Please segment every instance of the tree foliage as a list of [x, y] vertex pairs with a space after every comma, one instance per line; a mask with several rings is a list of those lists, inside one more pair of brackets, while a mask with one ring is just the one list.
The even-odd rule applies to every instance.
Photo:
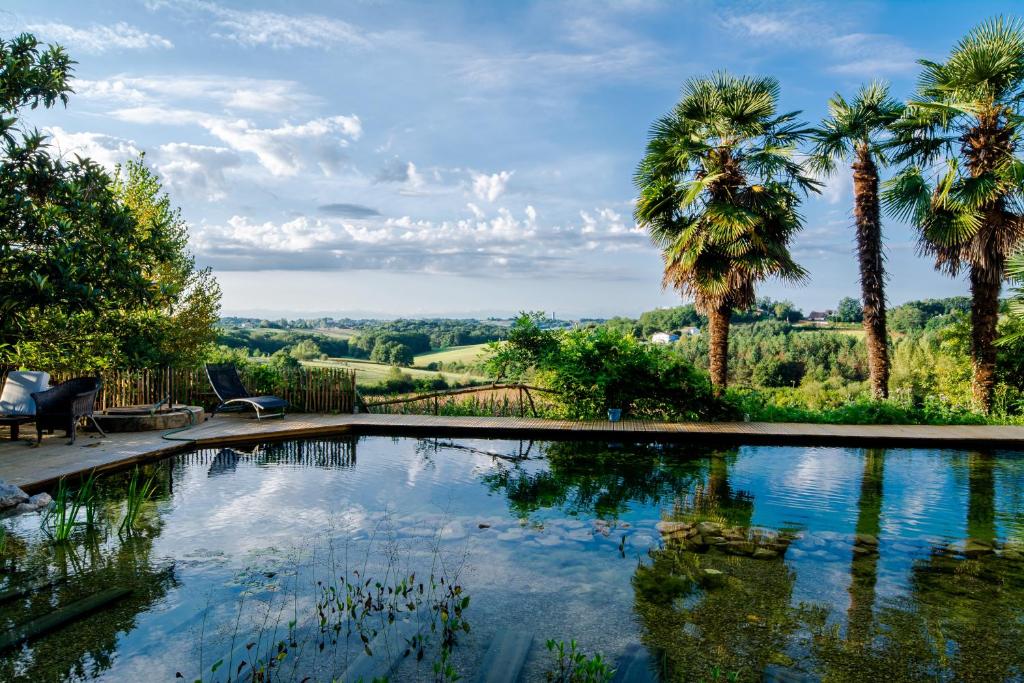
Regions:
[[73, 63], [60, 46], [43, 47], [27, 33], [11, 41], [0, 41], [0, 139], [0, 291], [0, 365], [83, 368], [116, 365], [144, 366], [195, 361], [206, 350], [218, 312], [219, 292], [209, 271], [196, 271], [186, 248], [187, 234], [184, 223], [142, 161], [129, 163], [115, 178], [89, 159], [54, 157], [44, 136], [23, 126], [23, 109], [67, 104]]
[[538, 326], [539, 314], [524, 314], [518, 318], [509, 333], [508, 340], [492, 345], [488, 366], [495, 376], [513, 378], [529, 377], [555, 392], [563, 414], [570, 418], [603, 418], [608, 408], [620, 408], [635, 417], [663, 419], [707, 419], [730, 414], [728, 409], [713, 397], [707, 377], [670, 349], [642, 343], [632, 335], [604, 327], [563, 330], [547, 330]]

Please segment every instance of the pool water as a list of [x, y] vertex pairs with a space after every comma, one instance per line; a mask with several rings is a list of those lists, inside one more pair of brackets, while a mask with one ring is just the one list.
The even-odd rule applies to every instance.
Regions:
[[558, 666], [545, 641], [576, 641], [580, 650], [621, 666], [630, 656], [651, 670], [651, 680], [972, 680], [1024, 680], [1024, 453], [943, 450], [756, 447], [715, 450], [684, 445], [362, 437], [342, 440], [278, 442], [252, 448], [200, 450], [144, 467], [138, 481], [151, 478], [156, 489], [133, 528], [121, 529], [130, 473], [99, 477], [93, 526], [80, 525], [66, 542], [49, 539], [37, 513], [3, 520], [1, 591], [36, 587], [20, 596], [0, 596], [4, 630], [64, 611], [81, 599], [116, 586], [132, 593], [0, 654], [0, 680], [255, 680], [315, 680], [340, 679], [368, 660], [397, 662], [391, 680], [435, 680], [448, 670], [471, 680], [492, 644], [514, 635], [533, 636], [520, 680], [545, 680]]

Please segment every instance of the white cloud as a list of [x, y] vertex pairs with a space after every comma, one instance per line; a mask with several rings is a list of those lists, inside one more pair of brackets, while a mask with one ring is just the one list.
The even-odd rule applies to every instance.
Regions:
[[357, 28], [346, 22], [319, 15], [308, 14], [294, 15], [262, 10], [240, 10], [224, 7], [216, 3], [205, 0], [178, 0], [172, 3], [167, 0], [152, 0], [147, 3], [150, 9], [170, 8], [195, 15], [204, 15], [204, 23], [208, 22], [212, 27], [211, 35], [247, 46], [268, 46], [275, 49], [301, 48], [323, 48], [338, 45], [366, 45], [369, 41]]
[[883, 34], [852, 33], [831, 38], [829, 46], [835, 58], [841, 61], [827, 69], [832, 73], [870, 78], [890, 74], [903, 74], [913, 72], [917, 67], [915, 51], [891, 36]]
[[625, 223], [619, 213], [608, 207], [581, 212], [582, 225], [544, 226], [537, 222], [538, 211], [530, 204], [518, 213], [502, 206], [489, 214], [473, 204], [466, 205], [473, 217], [436, 220], [405, 216], [381, 219], [371, 216], [356, 220], [300, 217], [279, 223], [272, 221], [257, 222], [236, 214], [223, 225], [202, 224], [195, 232], [196, 252], [206, 261], [224, 270], [295, 269], [384, 269], [421, 272], [522, 274], [539, 273], [557, 262], [584, 272], [588, 268], [573, 255], [582, 252], [611, 252], [646, 247], [647, 241], [643, 231]]
[[208, 115], [197, 111], [156, 106], [139, 106], [112, 110], [108, 114], [118, 120], [130, 123], [149, 125], [191, 125]]
[[228, 196], [228, 184], [225, 175], [226, 170], [239, 167], [242, 163], [240, 156], [232, 150], [226, 148], [185, 143], [169, 143], [160, 146], [156, 167], [168, 189], [173, 194], [180, 192], [200, 197], [208, 201], [218, 201]]
[[472, 173], [473, 191], [477, 198], [492, 203], [501, 196], [505, 192], [508, 182], [515, 171], [501, 171], [498, 173], [492, 174]]
[[86, 53], [102, 53], [110, 50], [127, 49], [169, 49], [174, 46], [171, 41], [159, 35], [145, 32], [124, 22], [119, 22], [112, 25], [102, 25], [96, 24], [83, 28], [79, 28], [60, 23], [40, 23], [26, 25], [26, 30], [46, 40], [53, 41]]
[[259, 128], [246, 119], [229, 120], [209, 118], [199, 121], [200, 125], [235, 151], [254, 154], [262, 166], [275, 176], [293, 176], [308, 166], [309, 161], [315, 163], [323, 173], [329, 175], [340, 167], [345, 158], [343, 150], [351, 140], [357, 140], [362, 132], [360, 118], [354, 116], [337, 116], [315, 119], [299, 124], [285, 124], [276, 128]]
[[78, 156], [91, 159], [109, 170], [128, 159], [137, 157], [141, 152], [134, 142], [126, 139], [99, 133], [85, 132], [75, 133], [69, 132], [58, 126], [44, 128], [44, 132], [50, 136], [50, 142], [56, 149], [58, 154], [65, 157]]
[[415, 190], [422, 188], [425, 182], [422, 176], [418, 171], [415, 165], [412, 161], [408, 161], [406, 169], [406, 178], [410, 189]]
[[151, 106], [154, 101], [164, 102], [170, 106], [181, 107], [184, 101], [212, 102], [228, 110], [242, 110], [285, 113], [302, 110], [319, 103], [319, 98], [310, 95], [296, 81], [212, 75], [180, 75], [137, 77], [118, 75], [101, 81], [81, 79], [75, 81], [76, 94], [82, 97], [112, 103]]
[[908, 73], [915, 69], [917, 52], [892, 35], [856, 32], [849, 29], [855, 24], [837, 6], [808, 4], [803, 6], [783, 7], [776, 11], [766, 12], [725, 14], [721, 20], [726, 31], [745, 37], [762, 49], [767, 46], [774, 50], [817, 50], [824, 53], [824, 68], [829, 73], [870, 78], [883, 75]]

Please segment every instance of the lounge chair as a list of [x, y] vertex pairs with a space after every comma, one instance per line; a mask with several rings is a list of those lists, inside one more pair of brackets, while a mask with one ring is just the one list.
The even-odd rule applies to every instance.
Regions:
[[41, 442], [43, 431], [58, 428], [64, 429], [69, 439], [69, 445], [74, 444], [77, 434], [77, 425], [83, 417], [91, 421], [96, 429], [102, 436], [106, 436], [93, 416], [96, 397], [102, 385], [101, 381], [95, 377], [80, 377], [65, 381], [45, 391], [32, 393], [32, 397], [36, 404], [36, 412], [35, 421], [37, 433], [37, 444]]
[[8, 375], [0, 395], [0, 424], [10, 426], [10, 440], [18, 440], [20, 425], [34, 421], [36, 413], [36, 403], [32, 397], [32, 393], [46, 390], [49, 386], [50, 377], [48, 373], [37, 371], [11, 371]]
[[[256, 396], [251, 395], [242, 383], [235, 366], [231, 365], [218, 365], [208, 364], [205, 369], [212, 387], [221, 403], [214, 409], [212, 415], [227, 410], [242, 410], [248, 405], [255, 409], [257, 419], [260, 420], [264, 417], [284, 417], [288, 402], [278, 397], [270, 395]], [[276, 411], [269, 414], [264, 414], [265, 411]]]

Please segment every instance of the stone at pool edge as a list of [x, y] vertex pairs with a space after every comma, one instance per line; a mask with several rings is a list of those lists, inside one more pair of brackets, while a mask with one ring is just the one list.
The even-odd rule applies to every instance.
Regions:
[[18, 487], [0, 481], [0, 516], [6, 516], [36, 512], [45, 508], [51, 504], [52, 498], [45, 492], [30, 496]]
[[20, 504], [28, 502], [30, 498], [28, 494], [18, 487], [2, 481], [0, 481], [0, 512], [15, 507]]

